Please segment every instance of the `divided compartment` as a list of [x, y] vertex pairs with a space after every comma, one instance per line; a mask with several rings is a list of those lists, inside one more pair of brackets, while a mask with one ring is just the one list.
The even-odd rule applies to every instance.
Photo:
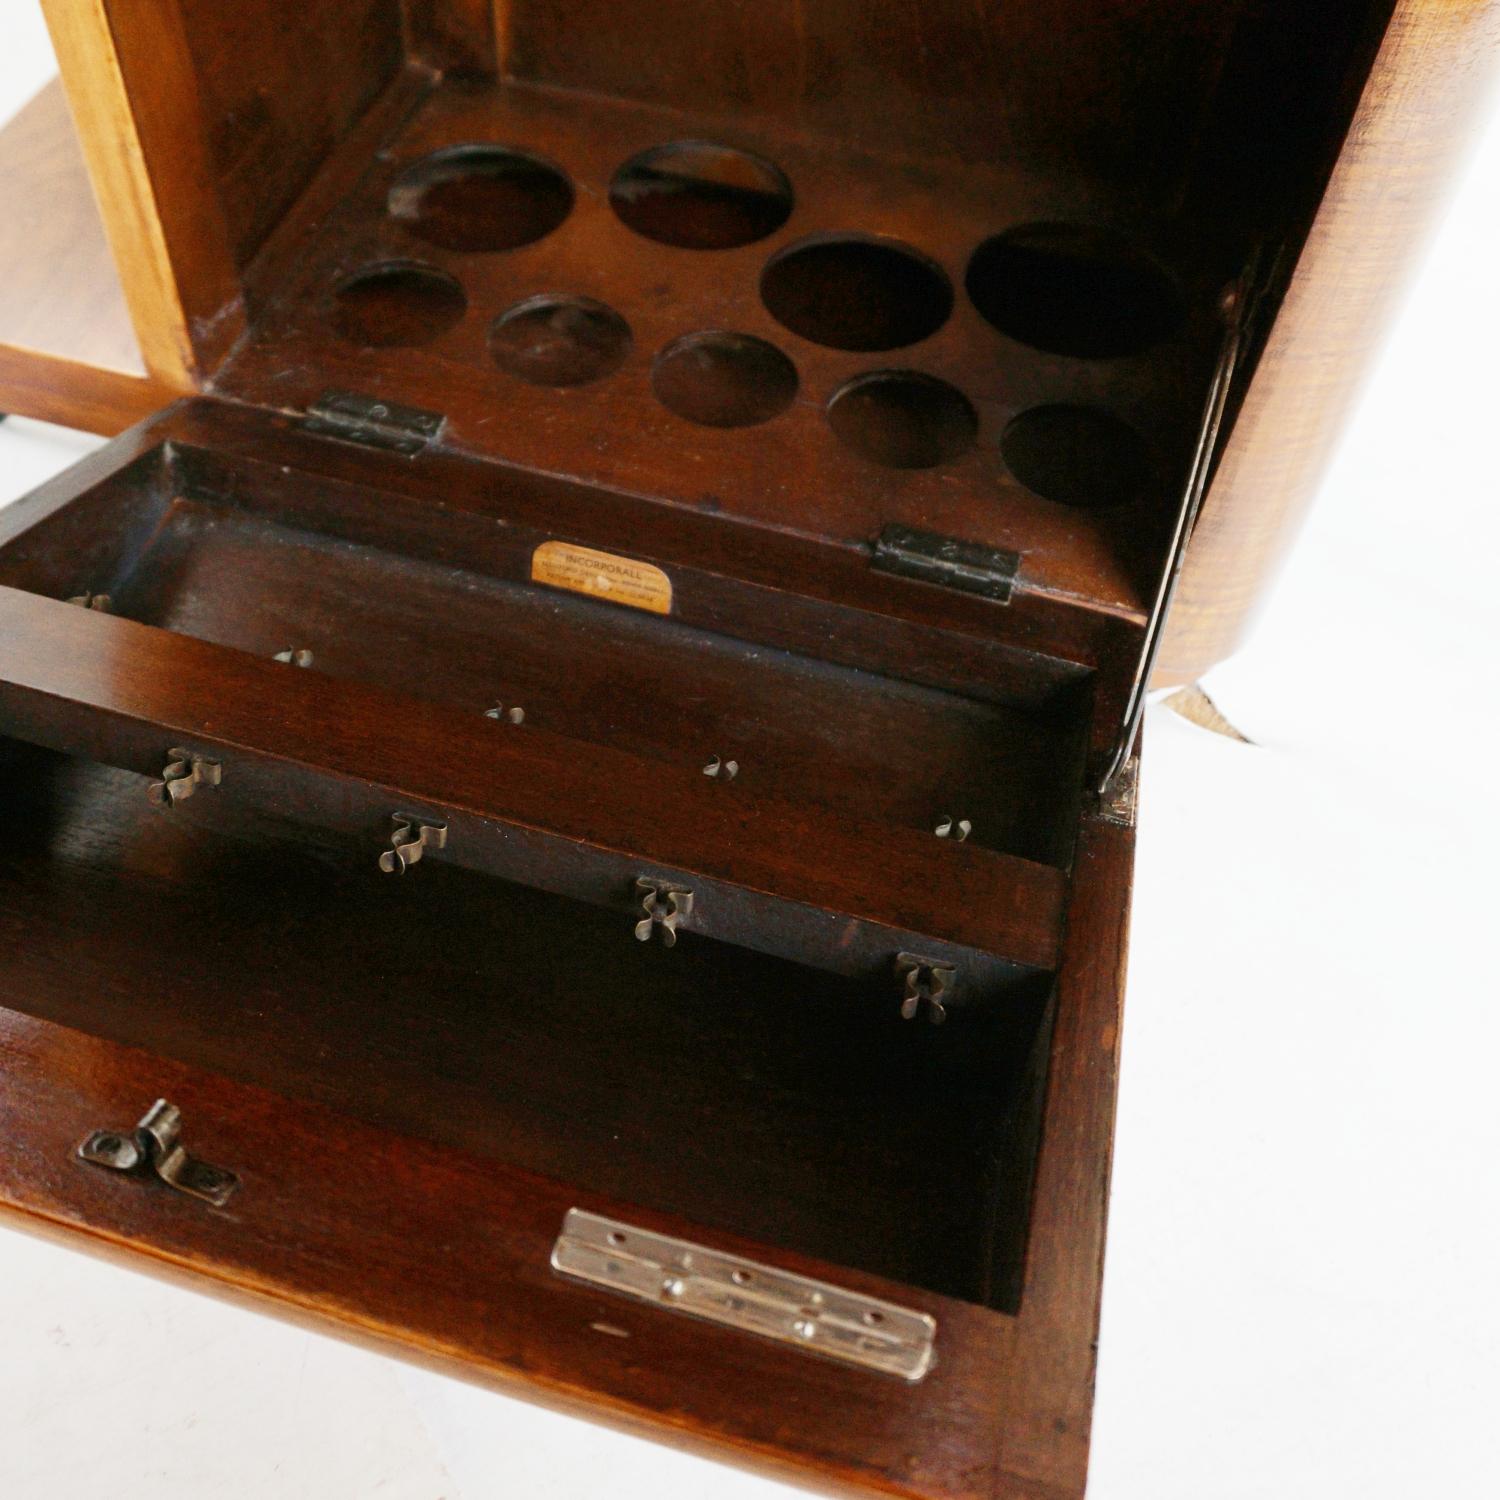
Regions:
[[[0, 746], [13, 795], [15, 878], [0, 901], [10, 1006], [621, 1200], [1010, 1313], [1019, 1300], [1033, 1165], [1087, 707], [1080, 683], [1019, 707], [795, 654], [505, 577], [504, 548], [464, 568], [430, 553], [515, 528], [522, 557], [532, 542], [516, 521], [466, 515], [456, 495], [437, 535], [397, 492], [353, 487], [274, 462], [142, 438], [139, 456], [100, 454], [72, 495], [55, 486], [9, 516], [0, 562]], [[675, 948], [633, 940], [637, 872], [680, 877], [699, 898]], [[903, 1020], [893, 955], [909, 949], [960, 968], [943, 1026]], [[443, 818], [449, 840], [400, 880], [377, 868], [395, 810]], [[220, 761], [223, 778], [166, 810], [147, 791], [176, 747]], [[371, 476], [400, 461], [344, 448], [340, 458]], [[734, 780], [704, 772], [734, 758]]]
[[[638, 920], [641, 877], [693, 889], [696, 904], [684, 928], [858, 978], [892, 977], [900, 951], [958, 967], [952, 1004], [980, 1003], [1019, 972], [1052, 968], [1087, 729], [1080, 683], [1019, 705], [941, 687], [942, 662], [928, 662], [921, 682], [756, 644], [757, 599], [730, 578], [718, 617], [744, 637], [530, 583], [526, 571], [540, 536], [475, 516], [420, 534], [431, 507], [368, 499], [357, 515], [341, 507], [327, 484], [180, 444], [150, 453], [18, 536], [0, 556], [2, 729], [18, 737], [159, 777], [167, 750], [180, 745], [232, 768], [204, 802], [284, 807], [373, 866], [400, 812], [450, 828], [441, 860], [594, 903]], [[109, 596], [106, 611], [61, 602], [83, 594]], [[466, 536], [491, 555], [459, 563]], [[879, 653], [880, 620], [865, 621]]]

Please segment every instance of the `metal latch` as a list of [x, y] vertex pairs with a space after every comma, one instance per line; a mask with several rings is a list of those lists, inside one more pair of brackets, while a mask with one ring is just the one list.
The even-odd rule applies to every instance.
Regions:
[[200, 786], [216, 787], [222, 784], [223, 772], [222, 763], [181, 748], [171, 748], [168, 752], [161, 778], [151, 783], [147, 789], [150, 800], [169, 809], [193, 796]]
[[1009, 603], [1021, 561], [1019, 554], [897, 524], [886, 525], [875, 544], [872, 566], [878, 570], [980, 595], [1000, 603]]
[[234, 1173], [189, 1156], [180, 1143], [181, 1114], [177, 1107], [164, 1100], [157, 1100], [131, 1132], [104, 1130], [94, 1132], [78, 1147], [78, 1157], [89, 1164], [145, 1179], [155, 1179], [180, 1192], [222, 1208], [237, 1189], [240, 1181]]
[[903, 952], [896, 956], [896, 972], [902, 987], [900, 1014], [903, 1019], [912, 1020], [925, 1010], [928, 1020], [933, 1024], [942, 1024], [947, 1018], [947, 1006], [958, 972], [954, 965]]
[[302, 424], [302, 430], [410, 456], [415, 455], [439, 440], [446, 425], [446, 417], [440, 413], [409, 407], [346, 391], [328, 391], [310, 408]]
[[634, 928], [636, 939], [647, 943], [658, 933], [666, 947], [675, 946], [679, 924], [693, 913], [695, 898], [692, 890], [669, 882], [640, 876], [634, 884], [641, 915]]
[[378, 861], [379, 869], [385, 873], [405, 874], [410, 868], [421, 862], [428, 849], [442, 850], [447, 847], [448, 829], [445, 823], [429, 823], [414, 814], [394, 813], [391, 818], [390, 848], [381, 854]]
[[806, 1351], [913, 1382], [921, 1380], [933, 1366], [937, 1324], [931, 1316], [689, 1242], [642, 1229], [576, 1208], [569, 1210], [550, 1259], [554, 1271], [641, 1301], [785, 1343]]

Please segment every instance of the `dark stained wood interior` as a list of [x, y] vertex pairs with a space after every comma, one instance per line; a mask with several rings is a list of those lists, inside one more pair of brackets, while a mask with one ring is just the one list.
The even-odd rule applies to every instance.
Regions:
[[297, 0], [293, 3], [223, 3], [219, 0], [180, 0], [183, 31], [196, 72], [206, 140], [217, 176], [216, 186], [237, 261], [246, 265], [320, 167], [404, 64], [400, 0]]
[[1162, 198], [1177, 192], [1194, 167], [1194, 143], [1214, 103], [1226, 52], [1247, 4], [1154, 0], [1123, 6], [1039, 0], [935, 0], [919, 7], [871, 5], [861, 0], [777, 0], [753, 7], [704, 7], [691, 0], [513, 0], [508, 4], [510, 72], [517, 78], [693, 111], [782, 120], [848, 142], [861, 151], [906, 156], [933, 153], [971, 164], [1015, 160], [1063, 166], [1070, 174], [1125, 178]]
[[[1226, 0], [985, 0], [896, 7], [824, 0], [705, 7], [682, 0], [165, 0], [146, 8], [105, 0], [74, 39], [129, 124], [124, 203], [159, 211], [135, 280], [181, 304], [185, 383], [203, 391], [0, 515], [0, 772], [10, 793], [0, 986], [0, 1209], [139, 1252], [488, 1380], [725, 1448], [804, 1480], [925, 1500], [1077, 1500], [1087, 1460], [1134, 818], [1092, 795], [1117, 730], [1222, 333], [1222, 293], [1257, 251], [1275, 269], [1251, 343], [1270, 326], [1391, 7], [1386, 0]], [[939, 1318], [938, 1366], [909, 1388], [565, 1282], [547, 1270], [552, 1237], [573, 1202], [879, 1291]], [[210, 1155], [244, 1172], [244, 1196], [225, 1213], [77, 1164], [76, 1141], [172, 1092]], [[879, 570], [876, 539], [895, 524], [1016, 554], [1008, 602]], [[538, 546], [590, 546], [661, 571], [671, 612], [637, 612], [532, 581]], [[412, 456], [328, 436], [306, 414], [337, 390], [432, 412], [441, 436]], [[643, 873], [697, 893], [677, 946], [635, 941]], [[396, 812], [445, 824], [448, 840], [398, 879], [378, 867]], [[178, 750], [219, 760], [225, 776], [174, 807], [146, 795]], [[947, 1002], [902, 1019], [901, 955], [955, 966]]]
[[936, 1027], [901, 1022], [888, 985], [847, 982], [686, 934], [675, 951], [632, 941], [628, 920], [437, 864], [392, 881], [366, 861], [274, 833], [265, 819], [217, 812], [167, 818], [148, 805], [141, 777], [12, 747], [6, 784], [16, 788], [14, 865], [0, 901], [9, 1006], [330, 1107], [403, 1135], [418, 1136], [780, 1246], [984, 1303], [1014, 1297], [1030, 1173], [1007, 1160], [1007, 1146], [1033, 1128], [1037, 1100], [1024, 1090], [1028, 1051], [1041, 1023], [1041, 992], [1020, 984], [1004, 1005]]
[[[445, 412], [454, 446], [687, 509], [850, 546], [867, 545], [888, 522], [906, 523], [1023, 553], [1021, 581], [1028, 590], [1138, 618], [1159, 562], [1165, 529], [1201, 405], [1216, 335], [1215, 297], [1238, 263], [1233, 233], [1179, 224], [1115, 202], [1112, 189], [1079, 179], [1040, 178], [1011, 164], [907, 163], [870, 157], [837, 141], [531, 86], [446, 83], [385, 137], [337, 158], [250, 275], [253, 337], [220, 374], [217, 388], [237, 399], [280, 410], [304, 410], [332, 385]], [[985, 239], [1020, 223], [1100, 221], [1117, 223], [1119, 251], [1157, 263], [1187, 311], [1148, 346], [1109, 360], [1078, 360], [1010, 340], [985, 321], [964, 290], [966, 266]], [[638, 152], [695, 136], [724, 142], [774, 164], [790, 181], [794, 204], [784, 224], [765, 238], [732, 248], [698, 250], [660, 244], [627, 227], [610, 205], [610, 180]], [[932, 265], [953, 309], [910, 348], [839, 350], [784, 328], [761, 298], [762, 276], [775, 256], [824, 236], [849, 237], [803, 294], [817, 308], [835, 298], [845, 260], [873, 235]], [[574, 196], [564, 220], [527, 245], [485, 253], [433, 243], [420, 224], [385, 211], [399, 175], [443, 150], [481, 141], [519, 148], [550, 164]], [[1052, 501], [1013, 479], [1000, 449], [1006, 426], [1023, 410], [1056, 403], [1103, 407], [1139, 435], [1148, 457], [1138, 484], [1117, 503], [1088, 508]], [[796, 399], [772, 419], [739, 428], [705, 427], [674, 414], [652, 388], [659, 355], [682, 337], [720, 328], [764, 341], [792, 361]], [[973, 413], [951, 456], [925, 468], [894, 468], [842, 443], [824, 408], [853, 381], [891, 368], [946, 383]], [[530, 383], [496, 362], [496, 320], [540, 293], [604, 306], [622, 323], [620, 350], [595, 379], [564, 389]], [[874, 441], [900, 442], [909, 407], [874, 411]], [[905, 280], [858, 303], [910, 308], [922, 294]], [[359, 280], [385, 266], [402, 268], [385, 282]], [[358, 322], [342, 303], [359, 295]]]

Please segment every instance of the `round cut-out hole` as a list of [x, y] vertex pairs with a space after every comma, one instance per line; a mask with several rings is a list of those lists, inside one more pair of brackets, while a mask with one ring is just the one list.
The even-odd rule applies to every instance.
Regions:
[[455, 325], [464, 315], [468, 303], [461, 285], [455, 278], [431, 266], [410, 262], [390, 262], [364, 268], [340, 280], [331, 295], [331, 320], [340, 337], [364, 347], [410, 347], [427, 343]]
[[1178, 289], [1166, 271], [1116, 233], [1085, 226], [1064, 224], [1033, 224], [1018, 227], [985, 241], [974, 253], [966, 273], [966, 290], [977, 311], [1000, 332], [1043, 351], [1074, 357], [1109, 358], [1141, 352], [1175, 332], [1184, 314]]
[[954, 300], [952, 285], [942, 268], [918, 252], [895, 242], [856, 236], [823, 237], [789, 247], [770, 260], [761, 278], [762, 299], [773, 316], [795, 334], [826, 347], [858, 352], [886, 351], [914, 344], [940, 329], [951, 314]]
[[1040, 497], [1069, 506], [1092, 509], [1121, 505], [1135, 499], [1146, 485], [1152, 466], [1146, 443], [1134, 429], [1110, 413], [1092, 407], [1060, 404], [1033, 408], [1018, 415], [1009, 424], [1001, 439], [1001, 454], [1016, 479]]
[[553, 387], [577, 386], [598, 380], [616, 371], [630, 352], [632, 331], [621, 315], [603, 303], [582, 296], [543, 294], [531, 297], [502, 313], [492, 325], [489, 342], [492, 357], [502, 370], [528, 383]]
[[659, 400], [676, 415], [700, 425], [722, 428], [752, 426], [772, 419], [790, 406], [798, 390], [798, 375], [792, 362], [772, 344], [746, 334], [716, 330], [691, 334], [674, 342], [658, 355], [652, 371], [652, 386]]
[[704, 141], [683, 141], [652, 148], [633, 157], [618, 170], [610, 186], [610, 202], [619, 218], [630, 228], [650, 240], [676, 247], [705, 250], [728, 249], [754, 243], [784, 225], [793, 207], [792, 187], [783, 173], [769, 161], [738, 149]]
[[856, 377], [835, 393], [828, 406], [828, 420], [838, 438], [853, 451], [876, 464], [899, 469], [926, 469], [958, 458], [974, 444], [979, 426], [974, 408], [960, 391], [940, 379], [913, 371], [879, 371]]
[[574, 201], [573, 187], [561, 170], [541, 158], [515, 149], [469, 144], [437, 151], [404, 170], [388, 192], [387, 212], [417, 236], [444, 249], [462, 252], [505, 251], [531, 244], [557, 228], [570, 214]]

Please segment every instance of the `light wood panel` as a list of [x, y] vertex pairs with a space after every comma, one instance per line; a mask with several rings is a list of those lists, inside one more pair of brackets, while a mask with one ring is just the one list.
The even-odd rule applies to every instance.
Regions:
[[201, 106], [175, 0], [141, 0], [129, 8], [129, 26], [115, 29], [113, 0], [44, 0], [44, 7], [79, 138], [148, 372], [168, 386], [186, 392], [213, 365], [244, 328], [239, 285], [208, 161]]

